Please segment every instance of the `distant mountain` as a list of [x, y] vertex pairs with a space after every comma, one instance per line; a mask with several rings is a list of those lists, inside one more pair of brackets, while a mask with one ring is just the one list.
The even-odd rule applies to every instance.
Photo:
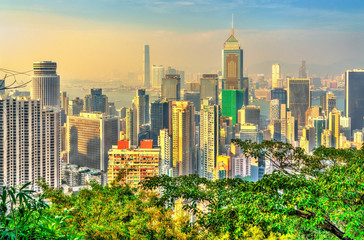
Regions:
[[[345, 60], [341, 60], [332, 64], [327, 65], [311, 64], [308, 62], [306, 62], [306, 67], [309, 75], [316, 75], [320, 76], [327, 75], [339, 75], [343, 73], [349, 69], [360, 68], [364, 68], [364, 60], [354, 59], [347, 59]], [[262, 73], [268, 76], [272, 76], [271, 75], [272, 64], [277, 63], [281, 64], [281, 71], [283, 75], [290, 75], [296, 77], [298, 76], [298, 70], [300, 66], [300, 63], [294, 64], [280, 61], [268, 60], [270, 61], [265, 61], [261, 63], [257, 64], [248, 65], [248, 74], [258, 74]]]

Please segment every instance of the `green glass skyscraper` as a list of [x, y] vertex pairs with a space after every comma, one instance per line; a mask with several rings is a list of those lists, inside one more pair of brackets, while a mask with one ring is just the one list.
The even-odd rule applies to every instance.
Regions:
[[241, 109], [244, 103], [244, 91], [242, 90], [224, 90], [226, 89], [222, 90], [222, 116], [231, 117], [233, 122], [231, 123], [236, 124], [237, 120], [238, 110]]

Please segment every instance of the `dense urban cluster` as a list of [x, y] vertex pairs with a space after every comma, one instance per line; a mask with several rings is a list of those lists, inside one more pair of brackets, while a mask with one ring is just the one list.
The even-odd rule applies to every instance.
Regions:
[[[137, 89], [129, 107], [117, 105], [109, 100], [102, 88], [92, 88], [88, 95], [70, 100], [66, 91], [62, 91], [56, 63], [49, 61], [34, 62], [30, 96], [16, 96], [23, 93], [2, 91], [0, 103], [0, 186], [13, 187], [31, 183], [23, 189], [32, 189], [36, 193], [45, 192], [54, 205], [48, 214], [56, 215], [66, 208], [87, 215], [81, 208], [83, 203], [91, 210], [100, 204], [92, 201], [114, 201], [117, 197], [114, 190], [132, 197], [122, 203], [123, 207], [144, 203], [138, 217], [146, 210], [148, 218], [166, 225], [164, 214], [172, 219], [172, 215], [180, 214], [183, 221], [173, 220], [168, 226], [170, 234], [158, 236], [179, 236], [186, 239], [204, 236], [219, 239], [252, 234], [267, 236], [272, 232], [272, 239], [283, 239], [304, 234], [286, 230], [295, 226], [284, 226], [278, 232], [274, 223], [270, 229], [254, 218], [250, 221], [233, 222], [223, 231], [214, 229], [202, 220], [216, 221], [207, 212], [215, 212], [227, 222], [231, 221], [211, 202], [218, 201], [207, 197], [207, 193], [224, 191], [218, 183], [248, 192], [252, 195], [261, 193], [253, 186], [263, 178], [266, 185], [275, 178], [282, 180], [275, 170], [295, 172], [299, 173], [307, 163], [297, 167], [292, 162], [287, 163], [272, 153], [286, 148], [286, 159], [290, 159], [293, 148], [299, 147], [301, 155], [293, 160], [314, 158], [321, 146], [333, 149], [347, 149], [347, 154], [362, 147], [364, 120], [364, 70], [356, 69], [346, 71], [342, 76], [322, 78], [309, 75], [304, 60], [298, 70], [298, 77], [282, 75], [280, 64], [272, 64], [272, 77], [266, 80], [264, 75], [244, 76], [243, 51], [232, 29], [231, 34], [224, 44], [222, 52], [222, 71], [215, 73], [201, 74], [199, 81], [185, 81], [184, 72], [169, 67], [167, 71], [160, 65], [150, 65], [149, 46], [144, 46], [143, 71], [143, 87]], [[267, 211], [278, 216], [268, 216], [283, 223], [282, 215], [289, 218], [293, 215], [310, 220], [317, 217], [309, 212], [287, 207], [287, 198], [282, 200], [276, 190], [274, 197], [289, 210], [275, 209], [271, 201]], [[328, 179], [311, 169], [308, 176], [286, 178], [298, 189], [310, 192], [321, 202], [322, 191], [311, 186], [313, 179]], [[147, 189], [155, 191], [158, 186], [165, 196], [165, 202], [154, 205], [143, 200], [158, 201], [153, 192], [135, 192], [132, 188], [138, 188], [142, 185]], [[228, 191], [220, 199], [228, 211], [240, 196]], [[266, 146], [257, 152], [262, 153], [271, 147], [272, 155], [256, 154], [244, 142], [254, 146]], [[188, 188], [177, 190], [186, 183], [178, 183], [174, 181], [186, 181], [191, 189], [201, 184], [206, 187], [187, 194]], [[331, 230], [324, 223], [316, 226], [331, 234], [345, 237], [343, 232]], [[170, 202], [175, 204], [174, 213], [163, 207]], [[281, 142], [280, 148], [270, 146], [266, 141]], [[165, 180], [178, 186], [169, 192]], [[244, 210], [229, 211], [233, 219]], [[240, 234], [236, 228], [240, 224], [245, 224], [245, 230]], [[84, 233], [91, 231], [84, 226], [74, 225]], [[276, 189], [287, 189], [298, 195], [296, 190], [280, 185]], [[99, 220], [93, 219], [92, 232], [97, 228]], [[115, 238], [120, 237], [110, 228], [108, 233]], [[314, 238], [322, 234], [311, 229]], [[186, 231], [176, 230], [178, 226], [184, 226]], [[71, 212], [72, 217], [79, 218], [83, 217]], [[90, 196], [97, 198], [86, 204]], [[126, 221], [133, 228], [138, 224]], [[358, 205], [362, 198], [359, 189]], [[141, 224], [147, 225], [146, 221], [139, 219]], [[95, 230], [93, 237], [100, 237]], [[126, 92], [120, 91], [120, 99]], [[196, 204], [191, 207], [191, 198]], [[162, 231], [158, 226], [153, 231]], [[199, 225], [188, 225], [197, 221]], [[76, 197], [70, 193], [82, 194]], [[114, 206], [108, 206], [111, 213]], [[325, 219], [331, 223], [337, 220]], [[206, 233], [212, 229], [211, 236]], [[139, 233], [134, 233], [137, 239]], [[293, 222], [298, 226], [300, 222]]]

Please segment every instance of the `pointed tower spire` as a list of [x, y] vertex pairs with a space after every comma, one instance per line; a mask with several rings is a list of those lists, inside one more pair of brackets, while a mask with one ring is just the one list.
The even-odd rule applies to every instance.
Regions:
[[231, 35], [234, 35], [234, 14], [232, 14], [232, 24]]

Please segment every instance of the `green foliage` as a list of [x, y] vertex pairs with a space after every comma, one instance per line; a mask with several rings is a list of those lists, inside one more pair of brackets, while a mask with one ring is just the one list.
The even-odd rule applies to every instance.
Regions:
[[161, 203], [172, 204], [175, 199], [182, 198], [186, 201], [185, 208], [197, 215], [197, 224], [218, 236], [228, 233], [229, 239], [248, 239], [247, 233], [251, 226], [258, 227], [265, 238], [284, 237], [292, 236], [296, 239], [364, 239], [364, 206], [364, 150], [349, 149], [317, 148], [312, 156], [305, 155], [303, 150], [299, 148], [294, 148], [289, 144], [267, 141], [259, 144], [248, 141], [233, 140], [233, 142], [242, 148], [246, 156], [259, 157], [272, 162], [276, 170], [255, 183], [246, 181], [238, 178], [232, 179], [225, 179], [213, 182], [195, 175], [172, 178], [165, 176], [155, 177], [144, 183], [143, 187], [147, 189], [162, 189]]

